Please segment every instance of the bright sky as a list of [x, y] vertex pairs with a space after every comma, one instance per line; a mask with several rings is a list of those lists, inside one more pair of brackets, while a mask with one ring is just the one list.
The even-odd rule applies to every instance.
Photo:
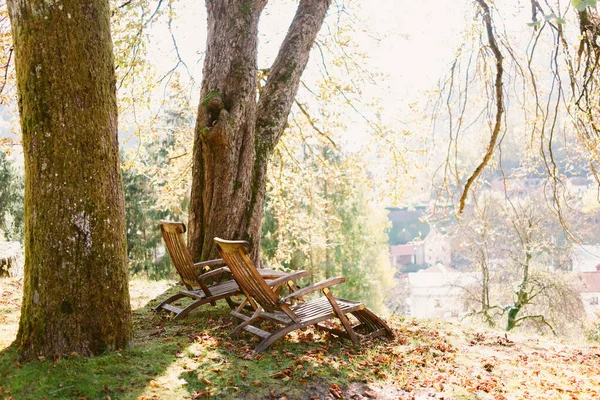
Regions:
[[[388, 76], [385, 87], [378, 88], [380, 97], [390, 97], [402, 101], [420, 96], [425, 91], [434, 87], [438, 79], [445, 73], [460, 39], [460, 34], [465, 25], [464, 12], [466, 1], [412, 0], [365, 0], [356, 2], [351, 11], [366, 21], [365, 32], [357, 32], [354, 38], [369, 57], [369, 66]], [[206, 41], [206, 19], [203, 2], [178, 2], [178, 19], [173, 25], [180, 53], [197, 82], [201, 80], [202, 62], [198, 62]], [[260, 29], [261, 33], [259, 67], [268, 67], [273, 60], [295, 12], [295, 2], [287, 0], [271, 0], [262, 14]], [[160, 26], [154, 33], [151, 55], [164, 70], [170, 69], [173, 58], [165, 59], [165, 53], [174, 56], [172, 41], [165, 26]]]
[[[412, 118], [417, 118], [407, 105], [418, 101], [424, 104], [427, 92], [436, 88], [438, 80], [446, 74], [461, 40], [463, 31], [469, 22], [465, 20], [465, 12], [472, 9], [471, 0], [448, 1], [432, 0], [365, 0], [351, 2], [349, 13], [364, 22], [364, 30], [352, 32], [352, 39], [367, 56], [365, 67], [371, 71], [384, 74], [383, 81], [363, 89], [364, 99], [379, 98], [384, 104], [381, 121], [397, 130], [408, 128], [403, 122], [410, 123]], [[180, 55], [187, 65], [197, 85], [191, 94], [194, 99], [198, 100], [203, 63], [201, 55], [206, 43], [206, 18], [204, 2], [198, 1], [176, 2], [178, 18], [172, 24]], [[290, 0], [271, 0], [263, 12], [260, 24], [259, 68], [269, 67], [274, 59], [295, 13], [297, 2]], [[165, 24], [155, 28], [150, 49], [152, 60], [165, 72], [172, 68], [175, 57], [172, 40]], [[347, 150], [358, 151], [372, 139], [366, 124], [356, 116], [357, 121], [349, 123], [341, 138]], [[313, 51], [309, 65], [303, 76], [304, 81], [315, 81], [309, 75], [320, 77], [317, 62], [320, 56], [317, 51]], [[384, 177], [389, 169], [388, 161], [377, 158], [370, 163], [371, 172]], [[330, 16], [322, 30], [334, 29], [337, 21], [335, 2], [330, 9]], [[182, 77], [188, 73], [181, 68]]]

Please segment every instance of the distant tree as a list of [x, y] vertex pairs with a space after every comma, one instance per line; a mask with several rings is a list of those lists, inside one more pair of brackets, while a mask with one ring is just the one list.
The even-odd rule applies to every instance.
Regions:
[[189, 167], [191, 156], [190, 144], [192, 139], [193, 121], [187, 99], [183, 95], [176, 75], [167, 91], [169, 101], [155, 118], [156, 123], [151, 135], [146, 134], [141, 136], [139, 145], [122, 151], [122, 170], [125, 196], [129, 266], [130, 272], [134, 274], [143, 274], [152, 279], [164, 279], [173, 272], [168, 254], [158, 258], [162, 245], [162, 237], [159, 228], [159, 220], [167, 219], [187, 222], [186, 215], [182, 210], [187, 210], [189, 203]]
[[336, 216], [341, 222], [339, 234], [329, 240], [333, 241], [326, 248], [326, 267], [327, 277], [342, 276], [347, 280], [337, 291], [340, 297], [361, 300], [374, 309], [380, 312], [384, 311], [384, 302], [391, 289], [395, 286], [395, 271], [391, 266], [386, 232], [389, 227], [387, 213], [383, 208], [376, 205], [370, 205], [367, 198], [367, 192], [362, 181], [349, 174], [344, 177], [351, 182], [344, 182], [346, 190], [332, 193], [333, 197], [332, 201]]
[[473, 206], [466, 209], [458, 229], [454, 235], [454, 242], [460, 254], [471, 263], [471, 268], [481, 273], [479, 283], [466, 289], [466, 300], [473, 309], [469, 316], [481, 317], [490, 327], [502, 322], [508, 331], [522, 325], [533, 325], [542, 332], [547, 327], [554, 333], [563, 332], [572, 324], [577, 324], [582, 315], [582, 306], [573, 282], [561, 271], [555, 271], [553, 260], [556, 256], [556, 239], [553, 235], [560, 232], [558, 220], [548, 211], [542, 198], [531, 195], [507, 201], [502, 195], [484, 191], [474, 202]]
[[272, 163], [277, 173], [270, 177], [262, 244], [264, 263], [275, 268], [279, 266], [293, 270], [305, 269], [311, 271], [311, 279], [315, 281], [340, 275], [346, 279], [346, 283], [336, 288], [336, 295], [353, 299], [359, 299], [378, 311], [384, 310], [384, 299], [394, 285], [394, 270], [390, 264], [386, 233], [389, 226], [385, 209], [369, 201], [366, 180], [355, 159], [348, 155], [344, 155], [325, 144], [303, 145], [298, 150], [299, 159], [295, 161], [277, 156]]
[[127, 245], [129, 264], [129, 271], [133, 274], [145, 273], [149, 278], [166, 278], [171, 271], [168, 257], [158, 258], [157, 250], [162, 243], [162, 238], [158, 222], [169, 215], [168, 211], [156, 208], [156, 193], [153, 188], [151, 179], [132, 168], [123, 171], [123, 180], [125, 199]]
[[[596, 189], [600, 183], [600, 154], [597, 150], [600, 130], [600, 76], [597, 72], [600, 62], [600, 48], [598, 44], [600, 25], [596, 0], [531, 0], [524, 2], [512, 1], [471, 0], [472, 18], [447, 75], [441, 80], [434, 112], [437, 123], [446, 125], [447, 146], [439, 157], [444, 160], [435, 173], [443, 201], [453, 202], [459, 214], [465, 209], [470, 192], [485, 186], [485, 178], [504, 174], [508, 179], [535, 175], [546, 183], [546, 200], [552, 211], [561, 217], [561, 223], [570, 239], [578, 239], [564, 213], [568, 212], [571, 195], [565, 178], [578, 174], [596, 178]], [[516, 14], [529, 19], [529, 23], [516, 24]]]
[[494, 260], [503, 257], [505, 248], [501, 247], [502, 242], [501, 223], [498, 219], [501, 213], [503, 199], [501, 195], [491, 192], [484, 192], [475, 198], [472, 205], [466, 209], [462, 217], [459, 221], [458, 228], [451, 237], [455, 251], [452, 258], [462, 260], [465, 268], [475, 270], [481, 274], [478, 284], [473, 287], [467, 288], [467, 301], [475, 309], [470, 316], [480, 316], [487, 325], [494, 327], [499, 316], [504, 313], [504, 308], [495, 303], [499, 291], [504, 291], [496, 285], [498, 281], [502, 281], [504, 270], [497, 270], [493, 264]]
[[22, 177], [15, 168], [13, 164], [7, 157], [5, 153], [0, 152], [0, 232], [4, 235], [3, 239], [10, 241], [17, 240], [23, 242], [24, 227], [23, 214], [23, 196], [24, 186]]
[[22, 356], [26, 359], [75, 353], [88, 356], [127, 346], [132, 337], [131, 309], [129, 300], [124, 202], [119, 164], [117, 116], [113, 51], [110, 30], [110, 12], [108, 0], [72, 0], [57, 2], [8, 0], [8, 6], [14, 43], [17, 83], [25, 165], [25, 272], [23, 302], [17, 340]]

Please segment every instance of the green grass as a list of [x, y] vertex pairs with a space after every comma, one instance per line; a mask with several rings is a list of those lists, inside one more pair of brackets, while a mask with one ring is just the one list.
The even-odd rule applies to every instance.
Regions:
[[[0, 309], [3, 313], [0, 322], [0, 340], [0, 399], [182, 399], [203, 398], [226, 399], [265, 399], [358, 398], [377, 395], [378, 399], [412, 398], [434, 394], [450, 399], [490, 399], [537, 398], [568, 399], [573, 392], [581, 398], [600, 396], [600, 369], [597, 362], [598, 347], [572, 346], [543, 338], [536, 339], [512, 337], [513, 344], [503, 341], [503, 334], [494, 331], [474, 330], [443, 322], [396, 319], [391, 320], [396, 336], [394, 340], [377, 340], [357, 346], [311, 329], [294, 333], [275, 343], [263, 354], [253, 357], [251, 351], [259, 341], [246, 333], [233, 341], [226, 337], [234, 325], [225, 303], [196, 310], [182, 321], [171, 321], [166, 314], [155, 315], [151, 310], [158, 301], [176, 290], [163, 283], [132, 281], [131, 292], [134, 314], [135, 336], [132, 348], [92, 358], [71, 357], [58, 360], [41, 360], [20, 364], [16, 350], [8, 345], [15, 337], [20, 295], [18, 282], [0, 280]], [[548, 396], [549, 380], [556, 389]]]
[[117, 352], [94, 358], [86, 359], [71, 358], [55, 361], [36, 361], [23, 365], [18, 364], [16, 351], [12, 348], [2, 353], [2, 358], [0, 366], [4, 380], [9, 385], [4, 388], [5, 394], [12, 395], [17, 398], [41, 398], [45, 396], [50, 399], [77, 398], [81, 397], [96, 398], [104, 398], [108, 395], [112, 398], [136, 398], [135, 394], [141, 392], [147, 385], [148, 381], [166, 369], [172, 361], [170, 354], [176, 347], [176, 343], [163, 343], [146, 348], [132, 349], [121, 353]]

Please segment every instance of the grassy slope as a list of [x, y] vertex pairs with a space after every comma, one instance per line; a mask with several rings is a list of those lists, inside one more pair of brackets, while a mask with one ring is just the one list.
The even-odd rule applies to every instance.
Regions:
[[573, 345], [541, 337], [530, 338], [511, 335], [507, 340], [503, 333], [486, 330], [474, 330], [443, 322], [394, 319], [392, 323], [396, 333], [394, 341], [380, 340], [357, 347], [311, 329], [289, 336], [268, 349], [266, 354], [251, 358], [250, 351], [258, 340], [244, 333], [240, 340], [230, 341], [225, 337], [233, 325], [225, 305], [197, 310], [184, 321], [176, 323], [151, 313], [151, 307], [175, 289], [165, 282], [132, 281], [131, 288], [136, 333], [133, 348], [90, 359], [84, 359], [75, 354], [60, 360], [41, 360], [25, 364], [18, 363], [16, 351], [10, 345], [16, 334], [19, 311], [21, 283], [11, 279], [1, 279], [0, 287], [0, 398], [31, 399], [145, 399], [231, 398], [248, 399], [374, 398], [383, 399], [443, 398], [448, 399], [600, 399], [600, 350], [597, 346]]

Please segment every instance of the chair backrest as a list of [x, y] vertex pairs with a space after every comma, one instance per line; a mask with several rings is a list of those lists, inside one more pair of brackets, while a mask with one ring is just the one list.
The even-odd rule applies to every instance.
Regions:
[[279, 297], [263, 278], [248, 255], [249, 245], [246, 241], [231, 241], [215, 238], [218, 252], [230, 270], [239, 286], [247, 297], [253, 299], [257, 302], [267, 311], [284, 311], [278, 303]]
[[173, 263], [184, 284], [189, 289], [200, 286], [196, 278], [197, 272], [194, 267], [194, 263], [184, 240], [183, 235], [186, 231], [185, 224], [180, 222], [164, 221], [160, 221], [160, 228], [164, 241]]

